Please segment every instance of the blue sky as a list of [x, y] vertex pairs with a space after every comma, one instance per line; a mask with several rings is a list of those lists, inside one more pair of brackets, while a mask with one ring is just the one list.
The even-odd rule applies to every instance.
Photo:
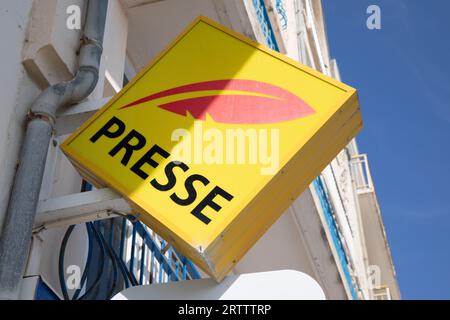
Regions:
[[[450, 83], [450, 0], [386, 0], [382, 1], [350, 0], [323, 0], [331, 56], [336, 58], [340, 69], [342, 81], [357, 88], [359, 92], [362, 112], [365, 127], [357, 138], [361, 153], [367, 153], [398, 277], [402, 299], [450, 299]], [[381, 8], [381, 30], [369, 30], [366, 26], [366, 8], [373, 3]]]

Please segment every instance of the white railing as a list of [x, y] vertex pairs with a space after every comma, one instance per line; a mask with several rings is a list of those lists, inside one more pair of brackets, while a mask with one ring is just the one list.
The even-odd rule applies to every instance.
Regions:
[[373, 299], [376, 300], [392, 300], [389, 287], [385, 286], [381, 286], [381, 287], [373, 289]]
[[366, 193], [370, 192], [374, 192], [374, 187], [370, 170], [368, 162], [367, 155], [365, 154], [361, 154], [352, 157], [350, 162], [351, 168], [352, 177], [354, 181], [356, 190], [358, 194]]

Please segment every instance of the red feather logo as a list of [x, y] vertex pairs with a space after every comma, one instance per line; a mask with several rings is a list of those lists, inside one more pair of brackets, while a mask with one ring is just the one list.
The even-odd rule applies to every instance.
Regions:
[[[256, 124], [273, 123], [290, 120], [310, 115], [316, 112], [308, 104], [298, 97], [285, 89], [266, 83], [252, 80], [234, 79], [218, 80], [195, 83], [181, 86], [156, 93], [137, 100], [126, 105], [119, 109], [129, 108], [143, 103], [148, 102], [161, 98], [183, 93], [216, 90], [226, 90], [243, 91], [247, 93], [243, 94], [228, 94], [210, 95], [184, 99], [158, 105], [162, 109], [184, 116], [189, 112], [195, 119], [205, 120], [206, 114], [209, 114], [213, 120], [220, 123], [243, 124]], [[255, 95], [250, 93], [264, 94], [264, 96]]]

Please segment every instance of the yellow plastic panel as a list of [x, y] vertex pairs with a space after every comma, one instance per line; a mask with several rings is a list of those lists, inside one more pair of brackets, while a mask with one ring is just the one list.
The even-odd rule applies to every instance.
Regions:
[[99, 111], [63, 143], [62, 149], [87, 180], [98, 186], [107, 186], [122, 194], [140, 214], [140, 219], [219, 282], [245, 253], [357, 132], [362, 126], [356, 90], [264, 47], [204, 17], [199, 17], [163, 52], [157, 57]]

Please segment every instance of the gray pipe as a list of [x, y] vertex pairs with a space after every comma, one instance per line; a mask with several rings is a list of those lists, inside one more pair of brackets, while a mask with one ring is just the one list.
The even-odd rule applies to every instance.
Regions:
[[76, 103], [87, 97], [94, 89], [98, 81], [100, 60], [102, 52], [102, 46], [108, 0], [89, 0], [87, 7], [82, 43], [79, 55], [79, 68], [75, 76], [72, 80], [53, 85], [42, 92], [32, 104], [21, 153], [20, 161], [11, 192], [6, 219], [0, 238], [0, 299], [18, 299], [20, 285], [27, 259], [33, 226], [45, 165], [48, 147], [53, 133], [53, 128], [56, 118], [56, 111], [61, 107]]

